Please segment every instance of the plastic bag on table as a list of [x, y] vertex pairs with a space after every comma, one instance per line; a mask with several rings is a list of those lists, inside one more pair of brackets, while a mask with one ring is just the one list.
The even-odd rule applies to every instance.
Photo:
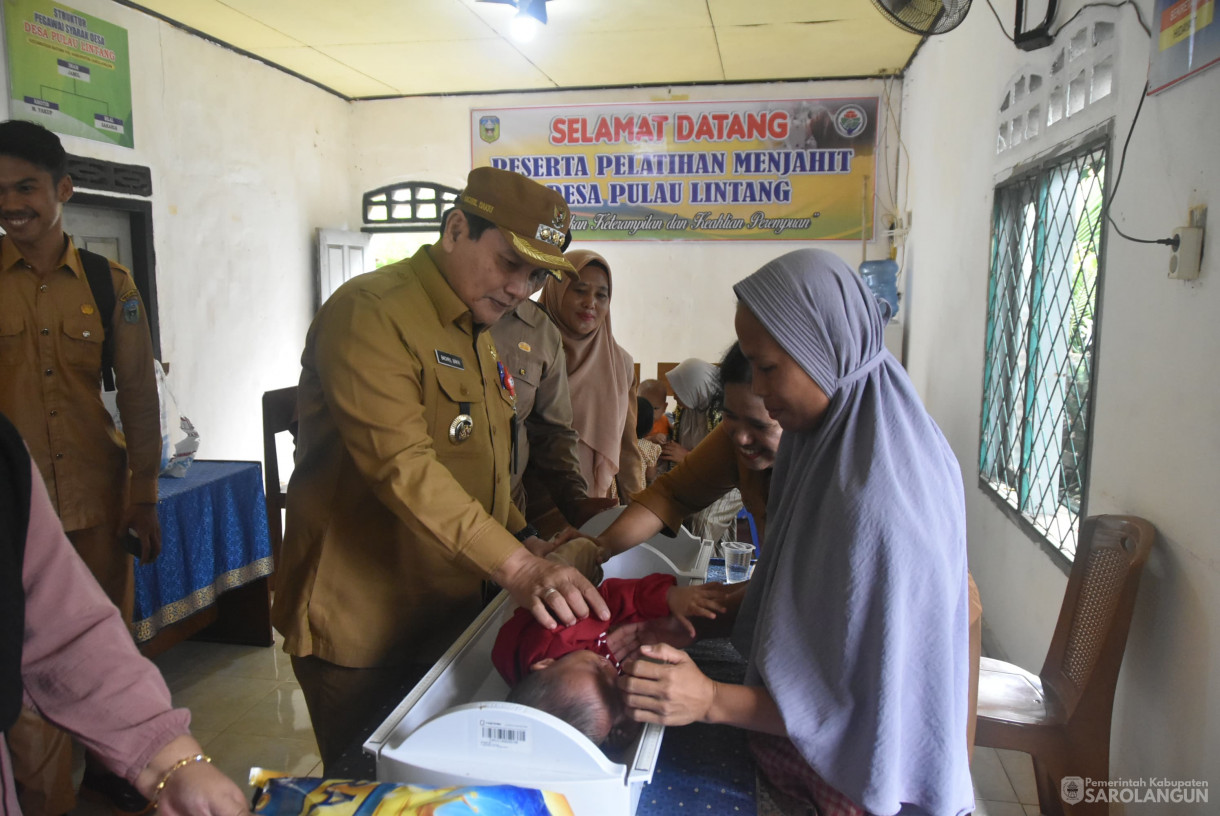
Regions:
[[160, 475], [181, 478], [193, 462], [199, 446], [199, 435], [188, 418], [180, 413], [176, 400], [169, 389], [161, 363], [155, 360], [155, 368], [160, 409], [160, 420], [162, 439], [162, 447]]
[[[188, 418], [180, 414], [177, 403], [168, 387], [162, 364], [154, 359], [160, 416], [161, 448], [159, 475], [182, 478], [193, 461], [199, 446], [199, 435]], [[116, 391], [101, 391], [102, 401], [112, 418], [116, 429], [122, 432], [121, 418], [117, 406]]]

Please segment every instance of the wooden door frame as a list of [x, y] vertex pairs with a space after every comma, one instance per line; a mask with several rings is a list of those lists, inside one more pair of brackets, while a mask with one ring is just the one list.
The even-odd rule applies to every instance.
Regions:
[[150, 201], [99, 194], [77, 190], [68, 203], [103, 209], [124, 211], [130, 215], [130, 222], [133, 259], [131, 273], [145, 305], [151, 334], [154, 356], [160, 361], [161, 355], [156, 277], [155, 250], [153, 236], [152, 206]]

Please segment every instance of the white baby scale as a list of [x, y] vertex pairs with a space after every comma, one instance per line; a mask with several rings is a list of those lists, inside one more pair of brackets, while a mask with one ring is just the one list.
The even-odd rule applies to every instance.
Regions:
[[[503, 702], [509, 688], [492, 665], [491, 653], [497, 633], [516, 608], [506, 592], [502, 592], [465, 631], [364, 744], [364, 750], [376, 758], [376, 780], [438, 786], [511, 784], [564, 794], [576, 815], [634, 814], [644, 785], [651, 781], [665, 728], [649, 723], [624, 754], [628, 764], [613, 763], [596, 745], [569, 724], [534, 708]], [[675, 539], [659, 535], [603, 564], [604, 577], [634, 578], [660, 572], [676, 575], [680, 584], [704, 582], [713, 544], [693, 537], [684, 527]], [[599, 514], [581, 529], [591, 536], [602, 532], [622, 509], [618, 508]]]

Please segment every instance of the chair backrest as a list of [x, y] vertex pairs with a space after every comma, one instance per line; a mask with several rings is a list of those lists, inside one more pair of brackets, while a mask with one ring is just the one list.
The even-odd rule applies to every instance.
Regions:
[[666, 386], [668, 396], [675, 397], [673, 390], [668, 381], [666, 374], [671, 370], [680, 364], [677, 362], [657, 362], [657, 379]]
[[1102, 711], [1111, 702], [1124, 653], [1141, 572], [1156, 536], [1155, 528], [1146, 520], [1131, 516], [1095, 516], [1082, 521], [1075, 559], [1052, 642], [1040, 676], [1044, 685], [1052, 690], [1070, 718], [1084, 699], [1097, 698], [1095, 707]]
[[297, 385], [265, 392], [262, 399], [265, 494], [267, 518], [274, 559], [277, 565], [282, 541], [282, 523], [281, 512], [284, 507], [286, 492], [282, 486], [279, 472], [276, 436], [279, 432], [290, 431], [295, 439], [296, 431]]

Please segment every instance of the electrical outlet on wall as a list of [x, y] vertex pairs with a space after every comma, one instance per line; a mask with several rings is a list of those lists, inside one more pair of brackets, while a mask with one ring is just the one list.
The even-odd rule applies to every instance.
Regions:
[[1178, 242], [1178, 246], [1174, 248], [1169, 263], [1168, 277], [1177, 280], [1196, 280], [1199, 275], [1201, 262], [1203, 231], [1202, 227], [1188, 226], [1177, 227], [1174, 233], [1174, 237]]
[[1207, 209], [1206, 204], [1188, 208], [1188, 224], [1175, 229], [1174, 237], [1178, 245], [1173, 248], [1168, 267], [1168, 278], [1178, 280], [1196, 280], [1200, 273]]

